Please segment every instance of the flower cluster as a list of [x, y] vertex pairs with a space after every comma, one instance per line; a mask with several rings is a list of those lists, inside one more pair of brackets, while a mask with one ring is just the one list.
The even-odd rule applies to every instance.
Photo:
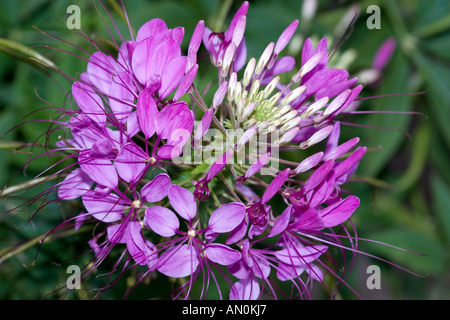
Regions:
[[[293, 21], [275, 42], [269, 43], [259, 58], [247, 58], [244, 34], [249, 4], [244, 1], [225, 32], [212, 32], [200, 20], [193, 33], [185, 56], [181, 49], [184, 33], [183, 27], [169, 28], [162, 19], [153, 19], [139, 29], [135, 38], [120, 45], [116, 56], [99, 49], [90, 56], [86, 70], [72, 86], [72, 96], [79, 107], [64, 124], [67, 136], [60, 139], [58, 148], [72, 153], [75, 160], [58, 186], [58, 198], [64, 200], [81, 199], [84, 209], [76, 218], [76, 227], [93, 220], [99, 225], [89, 244], [95, 254], [94, 268], [105, 260], [112, 249], [124, 249], [120, 259], [145, 267], [146, 273], [173, 278], [186, 278], [174, 292], [173, 297], [189, 297], [195, 284], [202, 283], [200, 299], [206, 296], [212, 278], [220, 298], [255, 299], [273, 296], [309, 297], [313, 281], [324, 284], [327, 274], [340, 280], [330, 247], [344, 248], [333, 227], [339, 226], [345, 230], [344, 224], [359, 206], [359, 199], [343, 190], [342, 186], [353, 174], [366, 151], [357, 137], [340, 142], [340, 124], [336, 117], [352, 106], [363, 87], [346, 70], [328, 67], [329, 54], [325, 37], [315, 47], [311, 39], [304, 41], [300, 66], [296, 66], [296, 58], [282, 54], [298, 27], [298, 21]], [[201, 44], [208, 53], [212, 64], [218, 70], [218, 81], [212, 102], [205, 101], [194, 83], [198, 71], [197, 54]], [[314, 145], [325, 147], [295, 163], [279, 156], [285, 152], [306, 154], [305, 150]], [[287, 295], [277, 283], [288, 283], [294, 290]], [[200, 163], [193, 162], [190, 150], [202, 154]], [[218, 132], [213, 140], [207, 133]], [[258, 148], [251, 148], [256, 138]], [[219, 287], [225, 282], [228, 288]]]

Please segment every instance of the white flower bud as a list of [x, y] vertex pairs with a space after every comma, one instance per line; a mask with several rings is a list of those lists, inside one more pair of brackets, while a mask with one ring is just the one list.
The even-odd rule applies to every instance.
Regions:
[[255, 69], [255, 75], [259, 75], [264, 69], [267, 63], [272, 55], [274, 48], [275, 45], [272, 41], [266, 48], [258, 61], [258, 62]]
[[246, 87], [250, 82], [252, 78], [256, 63], [256, 59], [252, 57], [249, 61], [244, 72], [243, 80], [242, 81], [243, 86]]
[[307, 140], [299, 144], [301, 149], [305, 149], [320, 142], [329, 136], [333, 130], [333, 126], [331, 125], [326, 127], [325, 127], [316, 132]]

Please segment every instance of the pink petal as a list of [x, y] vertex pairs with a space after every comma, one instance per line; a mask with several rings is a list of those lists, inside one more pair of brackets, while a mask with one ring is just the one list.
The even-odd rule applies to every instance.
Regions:
[[81, 169], [77, 168], [69, 173], [60, 185], [58, 191], [58, 199], [69, 200], [75, 199], [81, 196], [89, 190], [93, 184], [93, 182], [88, 175], [84, 173]]
[[168, 191], [171, 184], [171, 181], [169, 175], [165, 173], [162, 173], [157, 175], [154, 179], [142, 187], [140, 194], [143, 199], [147, 202], [151, 202], [152, 203], [160, 201], [168, 195]]
[[168, 192], [168, 197], [171, 205], [174, 209], [180, 216], [186, 220], [190, 221], [196, 216], [197, 212], [197, 207], [195, 199], [193, 194], [189, 190], [184, 188], [177, 185], [171, 185]]
[[194, 121], [193, 115], [186, 102], [181, 101], [173, 104], [168, 105], [161, 111], [156, 115], [155, 120], [155, 127], [157, 135], [162, 139], [170, 139], [174, 131], [181, 128], [185, 129], [191, 132], [193, 127]]
[[290, 172], [290, 168], [284, 170], [275, 177], [270, 184], [264, 193], [262, 197], [261, 202], [264, 204], [270, 200], [280, 189], [286, 180]]
[[171, 210], [164, 207], [158, 206], [152, 206], [147, 208], [145, 212], [145, 224], [151, 229], [158, 234], [164, 237], [171, 237], [175, 234], [179, 227], [179, 221], [175, 214]]
[[146, 86], [152, 74], [152, 70], [150, 64], [150, 59], [152, 56], [158, 43], [154, 39], [153, 37], [149, 37], [144, 40], [138, 44], [134, 50], [132, 58], [132, 66], [133, 72], [138, 81], [142, 84]]
[[101, 221], [108, 223], [117, 221], [123, 218], [125, 207], [121, 199], [117, 195], [112, 193], [106, 194], [101, 192], [93, 191], [89, 191], [82, 196], [82, 201], [84, 206], [90, 215], [91, 214], [95, 218]]
[[302, 265], [308, 264], [317, 259], [327, 250], [327, 246], [323, 245], [319, 245], [305, 246], [295, 241], [294, 245], [289, 245], [289, 248], [285, 248], [275, 252], [275, 256], [282, 262], [289, 265], [301, 266]]
[[358, 197], [354, 196], [349, 196], [345, 199], [335, 203], [320, 211], [320, 214], [324, 222], [324, 227], [332, 227], [340, 224], [344, 222], [349, 219], [358, 207], [360, 202]]
[[108, 94], [110, 91], [110, 87], [112, 80], [113, 75], [117, 72], [117, 61], [113, 57], [106, 54], [102, 52], [97, 51], [91, 55], [87, 66], [87, 70], [89, 77], [90, 82], [104, 94]]
[[272, 237], [277, 235], [281, 233], [286, 229], [288, 225], [290, 220], [291, 214], [293, 210], [291, 206], [288, 206], [278, 218], [275, 222], [271, 230], [268, 235], [268, 237]]
[[224, 233], [232, 231], [234, 229], [241, 223], [245, 216], [245, 205], [242, 203], [234, 202], [232, 203], [224, 204], [214, 211], [211, 215], [208, 222], [209, 228], [208, 232], [220, 233]]
[[88, 116], [95, 121], [99, 123], [106, 123], [106, 118], [105, 107], [102, 100], [94, 90], [89, 86], [80, 82], [75, 82], [72, 86], [72, 94], [75, 100], [82, 111]]
[[176, 58], [169, 62], [166, 66], [163, 73], [161, 75], [161, 86], [159, 90], [159, 99], [162, 100], [171, 94], [180, 83], [181, 79], [183, 78], [186, 67], [187, 62], [187, 58], [183, 56]]
[[163, 19], [156, 18], [147, 22], [139, 28], [136, 38], [136, 42], [140, 42], [149, 37], [160, 37], [166, 33], [168, 29], [166, 24]]
[[222, 244], [208, 244], [205, 249], [205, 253], [208, 259], [219, 264], [227, 266], [240, 260], [241, 256], [240, 252]]
[[230, 291], [229, 300], [255, 300], [259, 299], [261, 291], [260, 290], [260, 286], [256, 279], [252, 278], [248, 278], [246, 279], [240, 280], [233, 285]]
[[145, 138], [148, 139], [155, 133], [155, 118], [158, 113], [158, 109], [149, 89], [144, 89], [140, 94], [138, 98], [137, 107], [137, 116], [139, 123], [141, 129], [144, 134]]
[[190, 275], [196, 270], [199, 263], [198, 254], [195, 250], [192, 245], [180, 245], [167, 250], [164, 254], [160, 256], [157, 266], [157, 270], [165, 275], [170, 277], [177, 278], [185, 277]]
[[93, 159], [88, 156], [89, 151], [81, 151], [78, 160], [81, 169], [96, 183], [114, 190], [118, 185], [119, 179], [115, 168], [113, 164], [110, 160], [102, 159]]
[[146, 167], [149, 156], [138, 146], [134, 143], [128, 143], [122, 147], [122, 149], [115, 159], [114, 165], [120, 177], [124, 180], [129, 183], [134, 183], [140, 180], [141, 176], [143, 172]]

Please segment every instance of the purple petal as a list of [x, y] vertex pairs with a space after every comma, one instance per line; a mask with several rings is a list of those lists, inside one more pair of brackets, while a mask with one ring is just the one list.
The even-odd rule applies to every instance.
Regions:
[[329, 172], [334, 168], [334, 164], [335, 164], [334, 160], [328, 160], [317, 169], [314, 172], [308, 179], [305, 183], [303, 188], [306, 192], [314, 188], [322, 182], [326, 177]]
[[82, 202], [88, 213], [93, 215], [93, 217], [101, 221], [109, 223], [117, 221], [123, 218], [125, 207], [122, 200], [117, 195], [112, 193], [106, 194], [101, 192], [93, 191], [89, 191], [82, 196]]
[[242, 239], [245, 235], [247, 231], [248, 226], [248, 222], [244, 219], [243, 220], [236, 228], [231, 231], [229, 236], [225, 243], [227, 245], [235, 243]]
[[345, 199], [335, 203], [320, 211], [320, 214], [324, 223], [324, 227], [332, 227], [340, 224], [344, 222], [349, 219], [358, 207], [360, 202], [358, 197], [354, 196], [350, 196]]
[[261, 156], [252, 164], [250, 166], [247, 170], [244, 176], [247, 179], [252, 176], [258, 172], [269, 162], [270, 158], [270, 153], [268, 153], [266, 154]]
[[154, 39], [153, 37], [149, 37], [139, 43], [134, 50], [132, 58], [132, 66], [133, 72], [138, 81], [142, 84], [146, 86], [152, 74], [152, 71], [150, 65], [150, 59], [152, 56], [158, 43]]
[[231, 288], [230, 293], [229, 300], [255, 300], [259, 299], [260, 293], [260, 286], [256, 279], [252, 278], [249, 278], [237, 281]]
[[318, 232], [324, 228], [324, 223], [317, 210], [313, 208], [309, 208], [308, 210], [300, 214], [300, 216], [296, 223], [291, 226], [288, 228], [297, 231]]
[[111, 109], [114, 115], [119, 122], [124, 122], [128, 117], [132, 111], [132, 107], [134, 106], [135, 93], [134, 85], [130, 76], [127, 72], [122, 72], [114, 76], [110, 87], [109, 96], [109, 100]]
[[95, 121], [99, 123], [106, 123], [106, 117], [105, 108], [102, 99], [98, 95], [91, 87], [80, 82], [75, 82], [72, 86], [72, 94], [75, 100], [82, 111], [88, 116]]
[[207, 174], [206, 179], [207, 181], [211, 181], [220, 171], [222, 171], [229, 161], [233, 155], [235, 150], [231, 149], [221, 155], [211, 166]]
[[81, 169], [77, 168], [69, 173], [60, 185], [58, 191], [58, 198], [65, 200], [72, 200], [77, 198], [81, 196], [89, 190], [92, 186], [93, 182], [88, 175], [84, 173]]
[[129, 233], [128, 232], [127, 225], [123, 224], [114, 224], [116, 225], [111, 225], [107, 227], [107, 240], [115, 244], [118, 243], [125, 244], [127, 241]]
[[89, 77], [90, 82], [104, 94], [108, 94], [110, 91], [110, 87], [112, 80], [113, 75], [116, 73], [117, 65], [116, 61], [113, 57], [106, 54], [98, 51], [92, 54], [87, 65], [87, 70]]
[[147, 165], [147, 161], [149, 157], [141, 148], [134, 143], [129, 143], [124, 145], [122, 149], [114, 161], [114, 165], [120, 177], [124, 180], [129, 183], [135, 183], [140, 180], [142, 174]]
[[395, 38], [389, 38], [383, 42], [376, 52], [374, 60], [372, 64], [372, 68], [380, 70], [384, 68], [389, 61], [396, 47], [396, 42]]
[[158, 113], [158, 109], [150, 91], [147, 88], [140, 93], [137, 104], [137, 115], [140, 127], [146, 139], [149, 139], [155, 132], [155, 126], [154, 119]]
[[186, 220], [190, 221], [196, 216], [197, 212], [197, 207], [195, 199], [193, 194], [189, 190], [184, 188], [177, 185], [171, 185], [169, 189], [168, 194], [169, 200], [171, 205], [174, 209], [180, 216]]
[[277, 235], [281, 233], [286, 229], [288, 225], [290, 220], [291, 214], [293, 210], [291, 206], [288, 206], [278, 218], [275, 222], [271, 230], [268, 235], [268, 237], [272, 237]]
[[231, 22], [229, 27], [225, 32], [225, 41], [229, 42], [231, 41], [236, 27], [238, 23], [238, 22], [242, 16], [246, 16], [248, 11], [249, 5], [248, 1], [245, 1], [236, 12]]
[[200, 122], [197, 127], [195, 134], [194, 139], [195, 142], [200, 143], [200, 142], [202, 138], [209, 128], [211, 123], [214, 112], [214, 110], [212, 109], [208, 109], [203, 116]]
[[357, 166], [364, 155], [367, 149], [366, 147], [358, 147], [349, 157], [338, 164], [336, 166], [334, 170], [336, 178], [338, 178], [346, 174], [352, 170], [353, 168]]
[[241, 254], [240, 252], [222, 244], [208, 244], [205, 249], [205, 253], [208, 259], [216, 263], [227, 266], [237, 262], [241, 259]]
[[198, 253], [195, 250], [193, 246], [189, 245], [180, 245], [167, 250], [164, 254], [160, 256], [157, 266], [157, 270], [165, 275], [170, 277], [177, 278], [185, 277], [190, 275], [196, 270], [199, 263]]
[[325, 160], [333, 159], [336, 160], [341, 157], [352, 149], [360, 140], [358, 137], [353, 138], [329, 151], [324, 157], [324, 161]]
[[210, 232], [220, 233], [224, 233], [232, 231], [234, 229], [241, 223], [245, 216], [245, 205], [237, 202], [233, 202], [221, 206], [212, 213], [209, 219], [208, 228]]
[[162, 19], [156, 18], [147, 22], [139, 28], [136, 38], [136, 42], [140, 42], [147, 38], [152, 37], [160, 37], [163, 35], [165, 35], [168, 30], [166, 23]]
[[150, 264], [148, 260], [156, 258], [156, 254], [153, 248], [149, 247], [147, 242], [143, 237], [141, 231], [141, 226], [139, 222], [131, 221], [128, 226], [128, 234], [126, 243], [127, 245], [127, 249], [129, 253], [138, 265], [143, 265]]
[[169, 175], [165, 173], [162, 173], [157, 175], [154, 179], [142, 187], [140, 194], [143, 199], [147, 202], [151, 202], [152, 203], [160, 201], [168, 195], [168, 191], [171, 184], [171, 181]]
[[290, 171], [289, 167], [278, 174], [272, 181], [264, 193], [262, 197], [261, 202], [264, 204], [268, 202], [280, 189], [286, 180], [290, 172]]
[[102, 159], [93, 159], [88, 156], [89, 151], [81, 151], [78, 160], [81, 169], [95, 182], [103, 186], [107, 187], [111, 189], [115, 189], [118, 185], [119, 179], [115, 168], [113, 164], [110, 160]]
[[306, 265], [296, 266], [289, 265], [284, 263], [279, 263], [278, 267], [277, 268], [277, 277], [280, 281], [284, 281], [291, 280], [297, 278], [305, 271], [306, 267]]
[[158, 206], [152, 206], [147, 208], [145, 212], [145, 224], [156, 233], [164, 237], [171, 237], [175, 234], [179, 227], [179, 221], [177, 217], [171, 210], [164, 207]]
[[155, 120], [155, 126], [157, 135], [162, 139], [172, 139], [172, 134], [175, 130], [180, 128], [188, 130], [190, 132], [192, 131], [194, 120], [193, 115], [186, 102], [180, 101], [173, 104], [168, 105], [161, 111], [156, 115]]
[[274, 53], [276, 55], [277, 55], [284, 49], [291, 39], [295, 32], [297, 28], [299, 21], [295, 20], [286, 28], [278, 39], [275, 46]]
[[167, 39], [157, 45], [155, 49], [153, 54], [150, 59], [149, 69], [153, 75], [163, 76], [164, 73], [166, 73], [166, 68], [169, 63], [174, 59], [180, 57], [181, 51], [179, 44], [176, 40], [172, 39]]
[[280, 250], [275, 252], [275, 256], [282, 262], [289, 265], [301, 266], [302, 265], [308, 264], [319, 258], [327, 249], [327, 246], [323, 245], [319, 245], [305, 246], [295, 241], [294, 245], [289, 245], [289, 247]]
[[160, 147], [157, 152], [157, 158], [163, 160], [172, 160], [172, 161], [179, 157], [183, 151], [181, 147], [166, 144]]
[[168, 63], [164, 71], [161, 75], [161, 86], [159, 90], [159, 99], [162, 100], [169, 96], [175, 88], [179, 85], [182, 78], [183, 78], [186, 67], [187, 61], [186, 57], [182, 56], [174, 59]]
[[176, 101], [180, 100], [180, 98], [189, 91], [197, 74], [199, 68], [198, 64], [195, 64], [187, 71], [183, 78], [180, 82], [179, 86], [175, 92], [173, 100]]
[[309, 170], [314, 167], [322, 160], [324, 154], [323, 152], [319, 152], [317, 153], [312, 155], [305, 159], [298, 165], [294, 171], [297, 174], [308, 171]]

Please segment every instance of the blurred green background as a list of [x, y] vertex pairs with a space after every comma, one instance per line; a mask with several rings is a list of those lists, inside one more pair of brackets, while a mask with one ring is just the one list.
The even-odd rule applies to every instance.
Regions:
[[[310, 36], [316, 39], [325, 36], [334, 43], [341, 35], [353, 12], [360, 12], [353, 29], [333, 59], [333, 63], [345, 63], [351, 74], [356, 75], [370, 68], [377, 48], [390, 36], [396, 39], [397, 47], [378, 84], [365, 86], [362, 97], [395, 94], [403, 94], [362, 100], [359, 110], [400, 111], [407, 114], [362, 114], [345, 117], [342, 121], [361, 124], [367, 127], [342, 126], [343, 138], [357, 135], [370, 150], [362, 161], [355, 180], [348, 186], [361, 200], [361, 206], [353, 218], [359, 237], [383, 242], [422, 254], [413, 254], [367, 241], [359, 240], [360, 250], [390, 261], [399, 267], [362, 255], [357, 257], [349, 282], [364, 299], [450, 299], [450, 118], [450, 0], [358, 1], [319, 1], [315, 16], [310, 20], [304, 18], [303, 0], [251, 0], [245, 35], [249, 56], [258, 57], [269, 42], [275, 41], [292, 20], [299, 19], [300, 23], [294, 40], [284, 53], [300, 58], [301, 41]], [[39, 145], [33, 150], [26, 145], [31, 142], [45, 143], [49, 123], [34, 120], [55, 118], [55, 112], [44, 101], [59, 107], [69, 107], [68, 93], [71, 85], [65, 77], [30, 58], [29, 47], [48, 59], [64, 74], [76, 78], [86, 67], [86, 62], [61, 50], [87, 57], [83, 52], [39, 31], [35, 27], [91, 52], [95, 49], [90, 43], [67, 28], [65, 24], [67, 6], [75, 4], [81, 8], [81, 27], [85, 33], [99, 41], [110, 37], [94, 6], [102, 13], [109, 27], [113, 28], [100, 2], [88, 0], [0, 0], [0, 158], [0, 187], [17, 185], [30, 180], [57, 160], [51, 157], [42, 157], [23, 168], [31, 156], [30, 151], [43, 151]], [[32, 218], [33, 211], [45, 203], [40, 201], [8, 211], [55, 183], [51, 181], [29, 192], [0, 196], [0, 254], [0, 299], [49, 299], [62, 298], [59, 294], [47, 295], [69, 277], [66, 270], [69, 265], [89, 261], [86, 242], [91, 234], [89, 230], [76, 233], [69, 229], [38, 246], [40, 237], [68, 217], [72, 217], [78, 209], [52, 202], [44, 207]], [[164, 19], [169, 27], [185, 26], [186, 40], [190, 37], [198, 20], [202, 18], [213, 31], [222, 31], [242, 2], [225, 0], [146, 1], [142, 0], [124, 1], [128, 15], [135, 29], [150, 19], [157, 17]], [[369, 290], [366, 285], [368, 265], [378, 265], [381, 269], [381, 289]], [[120, 299], [132, 278], [125, 275], [115, 288], [104, 293], [103, 299]], [[124, 37], [129, 37], [115, 1], [104, 0]], [[380, 7], [380, 29], [369, 29], [366, 23], [371, 14], [366, 11], [371, 4]], [[142, 284], [130, 298], [147, 298], [150, 291], [158, 289], [158, 283]], [[215, 69], [202, 69], [197, 80], [201, 88], [214, 77]], [[339, 297], [343, 299], [356, 299], [355, 295], [345, 287]], [[84, 292], [67, 298], [91, 298], [96, 293]], [[207, 66], [208, 58], [202, 55], [200, 61], [203, 67]], [[50, 144], [55, 142], [56, 131], [49, 139]], [[413, 275], [402, 269], [407, 269], [421, 276]], [[28, 122], [9, 132], [14, 126]], [[354, 57], [349, 62], [342, 57]], [[423, 91], [420, 95], [405, 95]]]

